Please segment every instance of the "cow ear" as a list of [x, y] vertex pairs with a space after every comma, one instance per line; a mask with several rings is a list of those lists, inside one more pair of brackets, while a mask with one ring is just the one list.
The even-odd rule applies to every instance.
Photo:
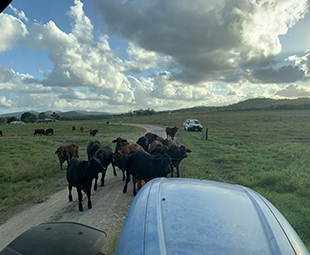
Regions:
[[118, 141], [116, 140], [111, 141], [114, 143], [115, 143]]
[[189, 149], [186, 149], [186, 153], [187, 151], [188, 153], [193, 152]]

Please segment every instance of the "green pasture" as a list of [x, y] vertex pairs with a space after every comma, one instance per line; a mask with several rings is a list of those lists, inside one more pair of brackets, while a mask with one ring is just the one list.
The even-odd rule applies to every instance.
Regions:
[[[184, 111], [183, 113], [161, 114], [139, 117], [124, 117], [120, 116], [109, 119], [110, 123], [133, 123], [158, 125], [164, 127], [180, 127], [175, 140], [184, 145], [192, 151], [187, 158], [183, 160], [180, 166], [180, 176], [187, 178], [199, 178], [244, 185], [256, 191], [273, 203], [292, 225], [310, 251], [310, 175], [309, 171], [310, 161], [310, 110], [295, 111], [250, 111], [194, 112]], [[7, 219], [8, 212], [16, 211], [27, 203], [40, 202], [49, 194], [66, 186], [65, 171], [60, 170], [55, 151], [59, 146], [74, 142], [79, 144], [82, 158], [86, 158], [86, 147], [91, 138], [88, 132], [81, 133], [79, 129], [82, 125], [87, 132], [91, 128], [100, 130], [95, 139], [114, 147], [111, 141], [118, 136], [129, 139], [144, 134], [144, 130], [131, 126], [106, 124], [107, 119], [90, 121], [62, 121], [46, 124], [5, 125], [0, 127], [4, 135], [0, 140], [1, 155], [0, 160], [0, 222]], [[204, 127], [203, 132], [188, 132], [184, 130], [182, 124], [188, 118], [197, 118]], [[35, 127], [46, 129], [52, 127], [55, 131], [54, 136], [33, 137]], [[206, 140], [206, 129], [208, 129], [208, 140]], [[75, 126], [77, 130], [73, 131], [71, 126]]]

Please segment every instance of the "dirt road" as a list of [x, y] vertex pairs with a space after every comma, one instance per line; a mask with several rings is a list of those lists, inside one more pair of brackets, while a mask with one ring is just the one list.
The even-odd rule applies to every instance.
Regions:
[[[92, 198], [93, 209], [87, 209], [87, 200], [85, 194], [83, 196], [83, 202], [84, 212], [78, 212], [77, 192], [73, 190], [73, 203], [68, 203], [68, 190], [65, 189], [54, 194], [44, 202], [33, 206], [21, 212], [0, 226], [0, 251], [14, 239], [22, 233], [31, 228], [42, 223], [51, 222], [77, 222], [105, 231], [107, 234], [108, 242], [116, 236], [123, 223], [127, 212], [134, 198], [132, 191], [132, 186], [130, 182], [126, 195], [122, 193], [124, 183], [122, 180], [122, 173], [117, 167], [117, 176], [115, 177], [112, 172], [112, 167], [108, 167], [104, 187], [98, 186], [97, 192], [92, 190]], [[148, 125], [142, 125], [134, 124], [138, 126], [145, 128], [146, 132], [156, 133], [160, 136], [165, 137], [165, 130], [159, 127]], [[103, 253], [105, 248], [103, 247]]]

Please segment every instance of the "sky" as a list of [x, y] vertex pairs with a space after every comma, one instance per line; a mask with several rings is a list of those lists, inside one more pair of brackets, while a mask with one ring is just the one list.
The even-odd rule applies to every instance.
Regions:
[[254, 98], [291, 99], [302, 97], [310, 97], [310, 38], [309, 27], [310, 21], [309, 4], [307, 0], [155, 0], [55, 0], [51, 1], [33, 0], [14, 0], [0, 15], [0, 114], [32, 110], [37, 112], [82, 110], [115, 113], [125, 113], [131, 111], [150, 108], [156, 111], [172, 110], [200, 106], [223, 106]]

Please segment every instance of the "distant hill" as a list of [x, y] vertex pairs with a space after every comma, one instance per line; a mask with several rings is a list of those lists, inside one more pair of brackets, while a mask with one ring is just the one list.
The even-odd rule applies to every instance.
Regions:
[[202, 106], [190, 108], [176, 110], [170, 112], [175, 112], [196, 111], [216, 111], [239, 110], [297, 110], [310, 109], [310, 98], [288, 99], [281, 99], [279, 100], [267, 98], [256, 98], [254, 99], [250, 99], [233, 104], [226, 106], [210, 107], [206, 106]]
[[[175, 112], [198, 111], [198, 112], [205, 111], [217, 111], [240, 110], [299, 110], [310, 109], [310, 98], [288, 99], [281, 99], [279, 100], [267, 98], [256, 98], [254, 99], [250, 99], [233, 104], [225, 106], [202, 106], [183, 109], [172, 110], [168, 112]], [[96, 118], [102, 118], [99, 116], [115, 115], [119, 115], [105, 112], [96, 112], [94, 111], [90, 112], [83, 110], [81, 111], [73, 111], [63, 112], [55, 111], [59, 116], [65, 118], [78, 118], [80, 119], [89, 118], [92, 116], [96, 116]], [[16, 116], [18, 119], [25, 112], [17, 112], [13, 113], [5, 114], [0, 114], [0, 117], [7, 117]], [[50, 118], [54, 111], [46, 111], [45, 114]], [[40, 112], [30, 111], [32, 113], [38, 116]], [[159, 113], [164, 113], [169, 111], [162, 111]]]
[[[78, 117], [85, 116], [104, 115], [110, 115], [113, 113], [102, 112], [98, 112], [78, 111], [74, 111], [62, 112], [56, 111], [57, 114], [61, 117]], [[0, 117], [9, 117], [14, 116], [18, 118], [20, 118], [23, 113], [28, 111], [26, 111], [22, 111], [24, 112], [17, 112], [5, 114], [0, 114]], [[46, 111], [45, 114], [50, 118], [53, 113], [53, 111]], [[40, 112], [33, 111], [29, 111], [30, 112], [35, 115], [38, 116]]]

